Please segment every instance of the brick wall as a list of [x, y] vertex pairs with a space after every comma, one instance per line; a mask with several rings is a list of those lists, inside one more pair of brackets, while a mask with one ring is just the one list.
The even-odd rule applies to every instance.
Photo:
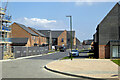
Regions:
[[99, 45], [99, 58], [103, 58], [102, 59], [106, 58], [110, 58], [110, 46], [108, 45]]
[[[67, 31], [66, 30], [62, 33], [61, 34], [58, 38], [58, 46], [62, 46], [62, 44], [67, 45]], [[62, 43], [62, 39], [63, 37], [63, 41]]]
[[107, 45], [105, 47], [105, 58], [110, 58], [110, 47], [111, 46]]
[[40, 45], [45, 44], [46, 44], [46, 37], [40, 37]]
[[99, 45], [99, 58], [105, 58], [105, 45]]
[[[32, 29], [29, 27], [27, 27], [35, 33], [39, 35], [39, 41], [38, 39], [36, 43], [40, 45], [45, 44], [46, 44], [46, 37], [43, 37], [37, 33]], [[37, 37], [36, 36], [36, 38], [37, 38]]]

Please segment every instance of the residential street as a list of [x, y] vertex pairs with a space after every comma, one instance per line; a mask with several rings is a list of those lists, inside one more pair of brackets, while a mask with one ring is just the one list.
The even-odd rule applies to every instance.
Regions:
[[51, 54], [38, 57], [29, 58], [25, 59], [10, 61], [6, 61], [2, 63], [2, 77], [5, 78], [70, 78], [72, 77], [62, 75], [48, 71], [44, 69], [44, 66], [50, 62], [53, 61], [57, 60], [68, 55], [67, 52], [57, 52], [59, 53], [55, 53]]

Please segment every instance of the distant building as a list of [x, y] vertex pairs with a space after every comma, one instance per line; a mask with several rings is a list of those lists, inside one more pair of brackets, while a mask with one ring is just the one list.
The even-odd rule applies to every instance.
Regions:
[[83, 40], [83, 41], [82, 45], [84, 49], [91, 49], [92, 46], [91, 45], [93, 41], [93, 39], [89, 39], [87, 40]]
[[[61, 30], [62, 31], [56, 30], [51, 30], [53, 31], [49, 30], [38, 30], [39, 32], [45, 35], [47, 39], [47, 43], [49, 44], [50, 32], [51, 31], [52, 36], [51, 34], [52, 38], [52, 45], [56, 46], [54, 45], [61, 46], [64, 44], [66, 47], [70, 48], [71, 43], [70, 39], [71, 41], [71, 35], [70, 31], [63, 30], [65, 31]], [[72, 31], [73, 47], [74, 46], [76, 46], [76, 42], [75, 31]]]
[[77, 37], [76, 39], [76, 48], [79, 48], [81, 45], [81, 43]]
[[98, 58], [116, 58], [120, 57], [120, 5], [118, 2], [105, 17], [100, 23], [97, 27], [96, 30], [96, 32], [93, 37], [94, 37], [94, 44], [95, 54], [96, 54]]

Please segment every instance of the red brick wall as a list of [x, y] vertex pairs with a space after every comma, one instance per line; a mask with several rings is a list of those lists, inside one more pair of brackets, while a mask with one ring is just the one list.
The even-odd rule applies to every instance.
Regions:
[[99, 58], [103, 58], [102, 59], [106, 58], [110, 58], [110, 46], [108, 45], [99, 45]]
[[105, 58], [105, 45], [99, 45], [99, 58]]
[[108, 45], [106, 45], [105, 50], [105, 58], [110, 58], [110, 46]]
[[45, 44], [46, 44], [46, 37], [43, 37], [41, 36], [29, 27], [28, 28], [30, 29], [35, 33], [39, 35], [39, 41], [38, 39], [36, 43], [40, 45]]
[[[62, 46], [62, 44], [67, 45], [67, 31], [66, 30], [62, 33], [61, 34], [58, 38], [58, 46]], [[63, 37], [64, 41], [65, 42], [61, 42]]]

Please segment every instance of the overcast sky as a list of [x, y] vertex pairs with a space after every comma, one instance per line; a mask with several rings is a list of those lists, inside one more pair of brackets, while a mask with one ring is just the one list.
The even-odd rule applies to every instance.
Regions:
[[[88, 39], [92, 39], [93, 37], [94, 32], [95, 34], [96, 28], [97, 26], [106, 15], [112, 8], [116, 3], [117, 2], [9, 2], [8, 4], [7, 13], [12, 15], [12, 20], [13, 22], [17, 22], [23, 24], [27, 26], [36, 28], [37, 29], [41, 29], [64, 30], [69, 30], [69, 18], [66, 17], [66, 15], [72, 15], [73, 23], [73, 28], [76, 32], [76, 36], [80, 41]], [[3, 2], [2, 6], [6, 5]]]

